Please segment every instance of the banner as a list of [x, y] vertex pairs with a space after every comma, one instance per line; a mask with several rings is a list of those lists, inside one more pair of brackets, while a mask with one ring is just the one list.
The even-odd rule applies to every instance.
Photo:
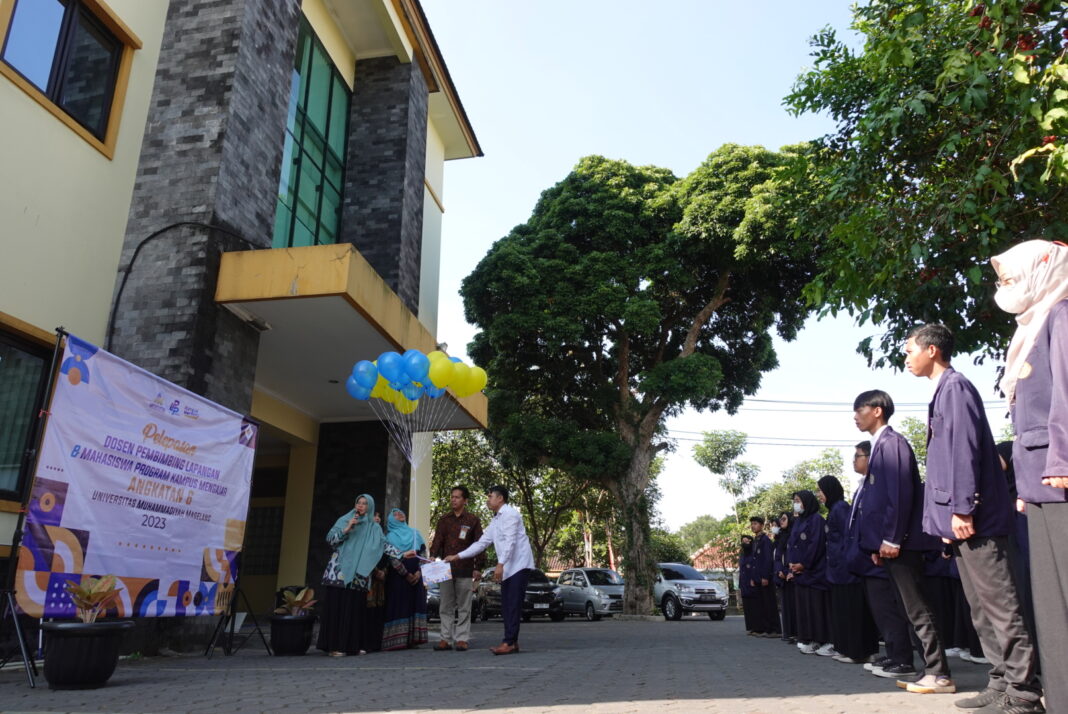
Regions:
[[240, 415], [181, 388], [73, 336], [68, 337], [54, 391], [26, 515], [15, 583], [19, 608], [32, 617], [75, 617], [75, 608], [64, 587], [67, 580], [81, 581], [82, 575], [116, 575], [122, 591], [115, 616], [173, 616], [222, 614], [233, 596], [238, 559], [243, 540], [258, 427]]

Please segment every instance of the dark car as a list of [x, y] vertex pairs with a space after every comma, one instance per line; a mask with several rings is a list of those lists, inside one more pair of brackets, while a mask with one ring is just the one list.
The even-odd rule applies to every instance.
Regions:
[[[554, 621], [560, 621], [565, 617], [559, 590], [541, 570], [531, 569], [523, 604], [523, 620], [528, 621], [534, 616], [546, 615]], [[478, 590], [480, 601], [479, 618], [483, 620], [501, 615], [501, 605], [500, 584], [485, 578], [480, 584]]]
[[[440, 592], [439, 585], [436, 583], [427, 586], [427, 621], [440, 620]], [[480, 592], [477, 588], [472, 595], [471, 614], [471, 619], [474, 620], [478, 619], [481, 608], [481, 599]]]

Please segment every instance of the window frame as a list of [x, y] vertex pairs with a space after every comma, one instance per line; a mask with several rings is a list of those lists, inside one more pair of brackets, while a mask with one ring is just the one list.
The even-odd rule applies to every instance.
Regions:
[[[96, 135], [43, 91], [22, 75], [19, 71], [2, 59], [3, 50], [6, 49], [14, 11], [19, 0], [0, 0], [0, 75], [5, 77], [109, 160], [114, 158], [121, 118], [132, 65], [134, 52], [143, 48], [142, 42], [118, 16], [101, 0], [69, 0], [74, 7], [67, 10], [61, 33], [69, 33], [69, 19], [74, 17], [82, 9], [103, 29], [112, 35], [119, 44], [117, 63], [113, 59], [111, 76], [109, 81], [110, 101], [102, 138]], [[53, 88], [57, 65], [66, 63], [68, 59], [60, 50], [65, 41], [61, 36], [56, 52], [59, 62], [54, 58], [48, 88]]]
[[[43, 367], [38, 383], [31, 414], [35, 414], [45, 407], [44, 401], [51, 378], [49, 367], [55, 347], [47, 347], [5, 329], [0, 324], [0, 343], [22, 351], [43, 360]], [[27, 431], [23, 452], [23, 462], [20, 468], [20, 477], [13, 490], [0, 488], [0, 502], [16, 503], [20, 504], [27, 480], [32, 478], [33, 474], [26, 466], [25, 460], [36, 441], [40, 423], [34, 419]]]

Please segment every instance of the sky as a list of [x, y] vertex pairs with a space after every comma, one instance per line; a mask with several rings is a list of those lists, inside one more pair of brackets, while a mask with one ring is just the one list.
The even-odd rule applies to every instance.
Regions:
[[[811, 67], [808, 38], [828, 25], [856, 43], [849, 31], [849, 0], [743, 3], [720, 0], [581, 0], [540, 0], [526, 3], [491, 0], [422, 0], [423, 7], [483, 150], [485, 157], [447, 162], [444, 186], [444, 215], [438, 336], [459, 356], [476, 331], [464, 319], [459, 286], [496, 240], [527, 220], [541, 192], [563, 179], [582, 156], [594, 154], [668, 168], [680, 177], [689, 173], [712, 151], [727, 142], [776, 149], [833, 131], [831, 119], [812, 115], [793, 117], [781, 103], [799, 75]], [[818, 455], [826, 445], [837, 445], [849, 465], [853, 445], [863, 437], [853, 426], [851, 405], [858, 392], [876, 388], [889, 392], [900, 406], [897, 414], [924, 419], [934, 384], [910, 375], [868, 368], [855, 346], [879, 328], [856, 326], [845, 316], [809, 322], [794, 343], [776, 342], [780, 368], [765, 374], [762, 385], [737, 414], [687, 412], [667, 424], [676, 444], [659, 479], [662, 521], [673, 531], [702, 514], [721, 516], [731, 511], [731, 498], [716, 485], [716, 478], [694, 462], [691, 451], [702, 431], [736, 429], [753, 437], [744, 459], [761, 467], [761, 483], [775, 482], [789, 466]], [[995, 364], [974, 365], [966, 355], [954, 360], [990, 403], [988, 413], [996, 435], [1003, 428], [1006, 407], [994, 394]]]

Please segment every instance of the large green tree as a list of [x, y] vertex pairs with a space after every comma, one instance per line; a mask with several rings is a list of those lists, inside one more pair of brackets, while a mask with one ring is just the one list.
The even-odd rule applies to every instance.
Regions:
[[770, 181], [785, 161], [782, 155], [757, 147], [725, 146], [710, 155], [693, 173], [680, 181], [667, 170], [593, 156], [582, 159], [567, 177], [543, 193], [530, 218], [496, 243], [462, 285], [466, 318], [480, 328], [468, 352], [488, 370], [491, 435], [527, 464], [547, 464], [604, 485], [618, 502], [627, 536], [625, 612], [651, 612], [652, 565], [647, 551], [650, 517], [646, 494], [653, 457], [668, 448], [664, 420], [685, 408], [733, 410], [758, 387], [762, 373], [777, 366], [770, 331], [792, 340], [809, 310], [796, 296], [813, 275], [813, 247], [790, 238], [787, 221], [774, 211], [750, 212], [755, 189]]
[[869, 322], [885, 326], [875, 345], [869, 337], [858, 349], [876, 363], [901, 363], [900, 348], [911, 325], [940, 320], [955, 330], [959, 350], [998, 354], [1013, 327], [1012, 317], [993, 305], [994, 281], [986, 260], [1023, 237], [1037, 235], [1064, 240], [1068, 235], [1068, 71], [1064, 58], [1068, 35], [1068, 0], [995, 0], [869, 0], [855, 5], [853, 27], [864, 40], [858, 51], [828, 28], [812, 39], [814, 67], [800, 77], [785, 103], [794, 111], [828, 114], [837, 124], [834, 132], [820, 140], [776, 196], [782, 202], [793, 201], [793, 186], [808, 182], [821, 188], [807, 205], [793, 204], [799, 224], [827, 238], [820, 273], [805, 290], [808, 298], [831, 313], [844, 309], [862, 324]]
[[738, 507], [741, 500], [748, 496], [759, 475], [759, 467], [751, 463], [738, 460], [746, 451], [747, 435], [737, 431], [725, 430], [705, 432], [701, 443], [695, 445], [693, 451], [694, 459], [718, 478], [717, 484], [732, 497], [736, 522], [742, 524], [742, 517]]

